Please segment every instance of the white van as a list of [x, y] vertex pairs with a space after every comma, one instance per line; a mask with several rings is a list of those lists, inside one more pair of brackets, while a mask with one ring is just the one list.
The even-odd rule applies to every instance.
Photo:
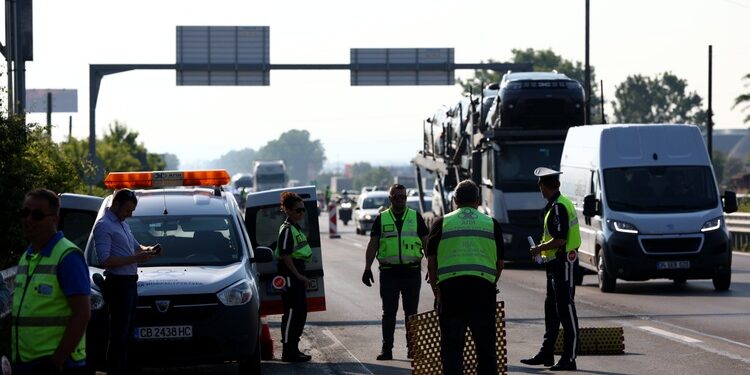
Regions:
[[[710, 159], [699, 129], [692, 125], [643, 124], [582, 126], [569, 128], [561, 160], [561, 192], [576, 204], [582, 240], [579, 252], [580, 266], [598, 273], [599, 287], [603, 292], [614, 292], [617, 279], [632, 281], [666, 278], [682, 284], [688, 279], [712, 279], [716, 290], [728, 290], [731, 280], [731, 238], [725, 225], [724, 214], [737, 211], [736, 194], [730, 191], [720, 196]], [[577, 281], [583, 281], [581, 271]]]

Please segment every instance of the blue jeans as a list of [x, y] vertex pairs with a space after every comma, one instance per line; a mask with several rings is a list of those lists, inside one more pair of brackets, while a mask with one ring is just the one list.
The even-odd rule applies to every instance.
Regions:
[[105, 302], [108, 306], [109, 322], [109, 340], [107, 350], [107, 369], [109, 375], [128, 374], [128, 355], [129, 347], [133, 334], [133, 319], [137, 302], [137, 276], [108, 275], [105, 280], [104, 295]]

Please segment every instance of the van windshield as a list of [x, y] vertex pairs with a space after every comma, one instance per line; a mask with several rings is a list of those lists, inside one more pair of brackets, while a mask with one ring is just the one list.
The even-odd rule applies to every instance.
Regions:
[[645, 212], [684, 212], [706, 210], [718, 207], [718, 197], [713, 175], [710, 168], [706, 166], [655, 166], [647, 167], [613, 168], [604, 171], [604, 183], [607, 202], [611, 210], [640, 213]]
[[[238, 244], [236, 229], [230, 216], [133, 216], [126, 221], [129, 225], [134, 236], [139, 243], [145, 246], [149, 246], [159, 243], [162, 247], [162, 255], [153, 258], [138, 267], [173, 266], [221, 266], [241, 261], [241, 250]], [[93, 241], [89, 241], [89, 263], [96, 266], [98, 262], [95, 252]]]
[[286, 175], [283, 173], [276, 174], [260, 174], [256, 176], [258, 184], [277, 184], [286, 182]]
[[507, 192], [538, 192], [537, 178], [534, 174], [534, 170], [538, 167], [543, 166], [557, 170], [559, 169], [563, 145], [562, 143], [547, 144], [527, 144], [501, 144], [501, 149], [498, 157], [495, 158], [495, 188]]

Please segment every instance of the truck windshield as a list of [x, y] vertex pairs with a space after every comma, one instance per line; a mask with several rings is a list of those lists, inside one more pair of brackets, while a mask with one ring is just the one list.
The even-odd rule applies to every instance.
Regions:
[[712, 172], [708, 166], [655, 166], [649, 167], [615, 168], [605, 170], [603, 176], [607, 203], [612, 210], [638, 213], [645, 212], [684, 212], [706, 210], [717, 207], [718, 203], [717, 192]]
[[282, 184], [286, 182], [286, 176], [282, 172], [278, 174], [264, 174], [256, 176], [258, 184]]
[[543, 166], [557, 170], [559, 169], [563, 145], [562, 143], [539, 144], [524, 144], [501, 144], [499, 155], [494, 159], [495, 167], [495, 189], [499, 189], [505, 192], [534, 192], [539, 190], [537, 183], [538, 179], [534, 174], [535, 169]]
[[[162, 255], [154, 258], [138, 267], [171, 266], [221, 266], [241, 261], [242, 252], [238, 244], [236, 229], [230, 216], [135, 216], [127, 219], [133, 235], [140, 244], [147, 246], [159, 243], [162, 247]], [[89, 249], [89, 262], [93, 265], [99, 264], [95, 252]], [[94, 241], [89, 241], [89, 246], [93, 247]]]

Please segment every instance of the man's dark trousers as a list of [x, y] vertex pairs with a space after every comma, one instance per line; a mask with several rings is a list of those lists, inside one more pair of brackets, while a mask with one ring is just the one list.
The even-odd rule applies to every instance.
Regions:
[[103, 292], [105, 301], [108, 307], [109, 319], [109, 341], [107, 349], [107, 367], [109, 375], [127, 374], [129, 370], [128, 355], [130, 343], [133, 336], [133, 320], [137, 303], [137, 276], [113, 275], [108, 275], [105, 279]]
[[477, 361], [477, 375], [497, 375], [496, 336], [496, 290], [494, 284], [481, 278], [472, 276], [463, 276], [445, 280], [439, 284], [440, 296], [439, 316], [441, 335], [443, 374], [448, 375], [463, 375], [463, 356], [466, 328], [470, 329], [476, 347]]
[[[392, 350], [394, 343], [394, 334], [396, 322], [396, 317], [399, 305], [399, 296], [402, 296], [405, 321], [408, 321], [408, 316], [416, 314], [418, 309], [420, 289], [422, 280], [420, 270], [417, 266], [412, 268], [395, 269], [380, 269], [380, 294], [382, 301], [383, 316], [382, 317], [382, 350], [387, 351]], [[408, 345], [410, 341], [409, 333], [407, 328], [406, 340]]]
[[563, 340], [564, 344], [562, 358], [575, 359], [578, 342], [578, 319], [574, 302], [575, 288], [574, 276], [578, 265], [577, 257], [573, 262], [569, 261], [564, 253], [558, 252], [557, 257], [546, 263], [547, 285], [547, 294], [545, 300], [545, 334], [541, 352], [546, 355], [553, 355], [555, 344], [561, 323], [564, 330]]

